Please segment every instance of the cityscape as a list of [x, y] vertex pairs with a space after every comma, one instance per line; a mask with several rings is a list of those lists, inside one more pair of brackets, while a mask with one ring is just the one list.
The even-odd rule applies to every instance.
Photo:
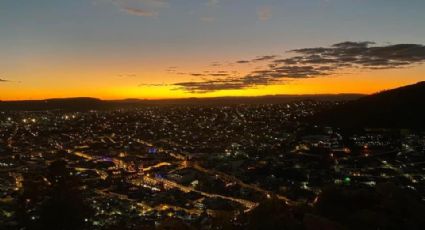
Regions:
[[425, 224], [425, 0], [398, 1], [394, 0], [153, 0], [44, 0], [32, 1], [0, 0], [0, 230], [423, 230]]
[[[168, 105], [78, 112], [57, 110], [1, 112], [0, 117], [2, 221], [5, 228], [35, 228], [47, 219], [54, 222], [54, 217], [45, 216], [46, 203], [55, 202], [81, 221], [80, 225], [92, 229], [255, 229], [255, 225], [282, 224], [277, 220], [267, 219], [270, 213], [255, 214], [257, 210], [282, 208], [295, 215], [285, 222], [291, 229], [313, 228], [318, 224], [327, 229], [351, 226], [350, 220], [339, 219], [330, 214], [338, 211], [338, 202], [366, 202], [348, 211], [348, 215], [360, 215], [373, 199], [372, 192], [388, 197], [387, 191], [393, 189], [412, 200], [419, 210], [423, 210], [425, 199], [425, 135], [423, 131], [391, 129], [366, 129], [351, 131], [312, 123], [308, 118], [337, 106], [344, 105], [347, 101], [297, 100], [292, 102], [272, 104], [202, 105]], [[395, 220], [386, 219], [377, 223], [360, 216], [353, 216], [359, 227], [372, 224], [386, 228], [388, 224], [405, 227], [404, 218], [408, 218], [411, 225], [423, 223], [422, 213], [416, 218], [410, 213]], [[361, 193], [334, 201], [324, 197], [328, 189], [341, 189]], [[409, 202], [401, 197], [390, 207], [404, 209]], [[267, 207], [268, 201], [277, 207]]]

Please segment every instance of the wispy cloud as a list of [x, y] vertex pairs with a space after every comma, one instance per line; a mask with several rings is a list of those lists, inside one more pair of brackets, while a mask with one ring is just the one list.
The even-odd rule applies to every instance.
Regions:
[[[201, 81], [181, 82], [173, 85], [179, 89], [195, 93], [204, 93], [213, 91], [242, 89], [275, 84], [281, 84], [291, 80], [298, 79], [313, 78], [335, 74], [336, 71], [349, 68], [369, 70], [407, 67], [425, 62], [425, 46], [420, 44], [398, 44], [382, 46], [378, 46], [372, 42], [341, 42], [328, 47], [303, 48], [290, 51], [294, 56], [282, 59], [276, 59], [278, 55], [267, 55], [248, 60], [241, 60], [236, 63], [248, 63], [258, 61], [263, 61], [267, 63], [267, 67], [259, 70], [255, 70], [243, 76], [239, 76], [235, 75], [231, 72], [226, 72], [226, 75], [217, 75], [220, 79], [202, 79]], [[190, 76], [206, 76], [206, 74], [198, 75], [193, 74]]]
[[267, 6], [264, 6], [260, 8], [257, 11], [257, 15], [258, 19], [262, 21], [266, 21], [270, 19], [272, 16], [272, 11], [271, 7]]
[[268, 61], [273, 60], [279, 57], [278, 55], [263, 55], [265, 56], [260, 56], [256, 58], [249, 60], [240, 60], [236, 61], [236, 64], [247, 64], [257, 62]]
[[[161, 8], [169, 6], [172, 2], [168, 0], [110, 0], [116, 5], [123, 11], [131, 15], [146, 17], [158, 16]], [[257, 16], [259, 20], [264, 21], [269, 20], [272, 16], [272, 8], [268, 6], [262, 6], [257, 9]], [[221, 0], [207, 0], [202, 3], [209, 8], [218, 8], [221, 4]], [[198, 18], [205, 22], [212, 22], [216, 20], [216, 18], [211, 16], [202, 16]]]
[[235, 71], [230, 72], [228, 71], [204, 71], [202, 72], [179, 72], [175, 74], [180, 75], [181, 75], [197, 77], [227, 77], [232, 75], [233, 74], [238, 73]]
[[137, 86], [142, 87], [161, 87], [168, 86], [172, 86], [172, 85], [164, 83], [151, 84], [147, 83], [142, 83]]
[[149, 17], [153, 16], [157, 16], [159, 14], [155, 11], [153, 11], [140, 8], [130, 7], [124, 7], [121, 9], [129, 14], [137, 16]]
[[252, 62], [249, 60], [240, 60], [235, 62], [238, 64], [246, 64]]
[[263, 55], [265, 56], [260, 56], [252, 60], [252, 62], [254, 62], [267, 61], [272, 60], [278, 57], [277, 55]]
[[0, 82], [9, 82], [9, 80], [3, 79], [0, 78]]
[[425, 46], [418, 44], [399, 44], [383, 46], [373, 46], [376, 44], [372, 42], [342, 42], [326, 48], [321, 47], [317, 48], [310, 48], [298, 49], [291, 51], [301, 55], [284, 60], [284, 62], [289, 63], [320, 65], [331, 65], [335, 67], [352, 67], [373, 69], [376, 68], [395, 68], [425, 61]]
[[160, 9], [164, 7], [168, 6], [169, 3], [168, 0], [111, 0], [117, 7], [128, 14], [138, 16], [144, 17], [148, 17], [157, 16]]

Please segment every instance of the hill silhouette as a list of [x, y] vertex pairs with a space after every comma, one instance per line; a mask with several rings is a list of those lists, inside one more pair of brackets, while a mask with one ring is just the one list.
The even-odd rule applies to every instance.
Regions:
[[80, 98], [70, 98], [58, 99], [60, 98], [41, 100], [35, 100], [13, 101], [0, 101], [0, 110], [5, 111], [23, 111], [52, 110], [57, 110], [61, 109], [68, 110], [86, 110], [95, 109], [99, 108], [104, 107], [104, 102], [100, 100], [95, 98], [82, 97]]
[[355, 100], [321, 113], [315, 116], [314, 120], [319, 123], [344, 128], [402, 128], [425, 130], [425, 81], [414, 84], [381, 92]]
[[210, 106], [219, 105], [246, 104], [271, 104], [284, 103], [301, 100], [331, 100], [340, 101], [353, 100], [359, 98], [364, 95], [358, 94], [320, 94], [316, 95], [277, 95], [253, 97], [226, 97], [204, 98], [165, 99], [159, 100], [128, 99], [120, 100], [102, 100], [94, 98], [83, 97], [79, 98], [50, 99], [42, 100], [10, 101], [0, 101], [0, 111], [31, 111], [54, 110], [67, 110], [76, 111], [97, 110], [123, 108], [131, 108], [143, 106], [181, 105], [206, 105]]

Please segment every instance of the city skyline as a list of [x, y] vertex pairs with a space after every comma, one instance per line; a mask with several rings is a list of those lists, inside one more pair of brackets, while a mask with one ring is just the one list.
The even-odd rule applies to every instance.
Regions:
[[283, 94], [321, 94], [354, 93], [368, 94], [418, 82], [423, 80], [425, 53], [425, 30], [420, 29], [425, 18], [421, 11], [425, 5], [424, 1], [410, 1], [406, 3], [395, 1], [336, 1], [328, 0], [306, 1], [272, 1], [208, 0], [200, 1], [186, 0], [179, 3], [169, 0], [135, 0], [53, 1], [45, 0], [23, 4], [15, 1], [5, 0], [0, 3], [0, 45], [2, 62], [0, 66], [0, 100], [17, 100], [74, 97], [93, 97], [105, 99], [141, 98], [146, 99], [231, 96], [253, 96]]
[[21, 230], [56, 229], [60, 230], [161, 229], [237, 230], [392, 229], [423, 229], [425, 208], [425, 31], [425, 0], [80, 0], [40, 0], [34, 1], [0, 0], [0, 229]]

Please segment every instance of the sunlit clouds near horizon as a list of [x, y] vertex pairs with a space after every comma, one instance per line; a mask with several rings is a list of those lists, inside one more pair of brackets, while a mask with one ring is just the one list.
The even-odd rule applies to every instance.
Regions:
[[56, 0], [23, 1], [3, 0], [0, 4], [0, 59], [0, 100], [12, 100], [86, 96], [109, 99], [132, 98], [173, 98], [229, 96], [252, 96], [278, 94], [369, 93], [425, 80], [425, 32], [423, 28], [425, 1], [413, 0], [408, 3], [399, 1], [303, 0], [129, 0]]

